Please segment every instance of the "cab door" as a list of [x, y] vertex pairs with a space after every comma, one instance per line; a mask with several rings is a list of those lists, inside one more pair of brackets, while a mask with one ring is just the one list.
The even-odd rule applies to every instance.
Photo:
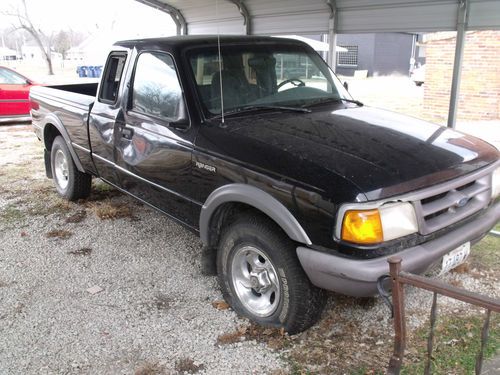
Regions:
[[105, 180], [115, 185], [119, 184], [118, 174], [115, 167], [115, 144], [116, 140], [115, 127], [115, 123], [122, 121], [123, 115], [119, 93], [123, 90], [122, 83], [127, 57], [127, 52], [121, 51], [114, 51], [109, 55], [99, 88], [97, 99], [93, 105], [89, 119], [89, 137], [92, 150], [92, 158], [98, 175]]
[[193, 213], [192, 179], [191, 174], [194, 130], [190, 123], [186, 109], [183, 92], [177, 73], [173, 58], [170, 54], [162, 52], [143, 52], [138, 55], [128, 90], [128, 101], [122, 122], [117, 120], [115, 133], [116, 137], [116, 161], [121, 187], [138, 198], [152, 205], [192, 228], [197, 226]]

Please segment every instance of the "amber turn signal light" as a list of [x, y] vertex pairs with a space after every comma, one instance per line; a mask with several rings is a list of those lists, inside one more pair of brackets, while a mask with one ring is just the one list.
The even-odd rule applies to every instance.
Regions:
[[383, 242], [383, 230], [379, 210], [375, 209], [371, 210], [350, 210], [346, 211], [344, 217], [342, 225], [341, 238], [344, 241], [361, 244], [374, 244]]

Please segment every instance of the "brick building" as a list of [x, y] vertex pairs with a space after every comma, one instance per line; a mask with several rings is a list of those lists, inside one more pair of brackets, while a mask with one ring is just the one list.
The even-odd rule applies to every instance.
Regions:
[[[493, 120], [500, 119], [500, 31], [474, 31], [466, 33], [459, 100], [457, 117], [458, 121], [477, 120]], [[435, 33], [426, 35], [426, 70], [424, 94], [424, 117], [433, 122], [445, 124], [448, 113], [453, 67], [456, 38], [454, 33]]]

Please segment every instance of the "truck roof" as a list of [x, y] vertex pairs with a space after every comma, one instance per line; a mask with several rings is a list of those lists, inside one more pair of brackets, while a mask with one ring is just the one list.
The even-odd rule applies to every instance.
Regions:
[[179, 36], [156, 38], [138, 39], [132, 40], [118, 41], [113, 45], [128, 48], [132, 48], [136, 47], [140, 49], [146, 47], [155, 46], [168, 49], [173, 48], [182, 48], [194, 46], [211, 45], [216, 44], [220, 37], [220, 44], [245, 43], [277, 43], [281, 44], [286, 43], [308, 46], [305, 43], [292, 39], [272, 37], [270, 36], [253, 36], [231, 35], [220, 35], [219, 37], [216, 35], [186, 35], [184, 36]]

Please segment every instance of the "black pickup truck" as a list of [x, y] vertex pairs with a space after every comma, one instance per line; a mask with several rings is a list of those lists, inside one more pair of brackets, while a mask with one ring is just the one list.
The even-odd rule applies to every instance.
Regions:
[[199, 36], [126, 41], [116, 43], [110, 52], [100, 83], [32, 88], [30, 97], [34, 130], [44, 145], [46, 173], [62, 196], [72, 201], [88, 196], [93, 175], [164, 213], [199, 234], [204, 245], [203, 256], [208, 268], [217, 272], [224, 297], [235, 311], [261, 324], [284, 328], [292, 334], [307, 328], [317, 320], [325, 301], [323, 288], [353, 296], [375, 295], [377, 278], [388, 272], [387, 258], [395, 254], [402, 258], [404, 270], [421, 273], [436, 265], [444, 272], [464, 261], [472, 244], [486, 234], [500, 218], [499, 187], [499, 154], [496, 148], [474, 137], [396, 113], [368, 107], [353, 99], [318, 54], [300, 41], [267, 37], [219, 37]]

